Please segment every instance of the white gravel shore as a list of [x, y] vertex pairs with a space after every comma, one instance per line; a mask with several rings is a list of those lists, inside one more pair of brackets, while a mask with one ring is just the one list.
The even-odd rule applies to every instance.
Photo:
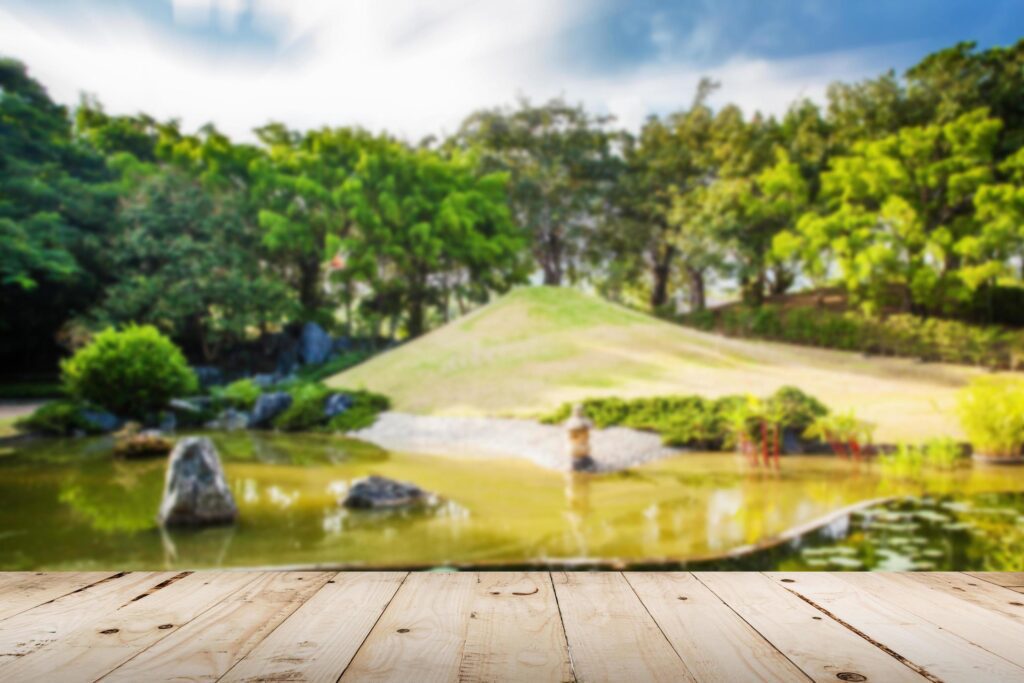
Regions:
[[[498, 418], [422, 416], [395, 412], [384, 412], [372, 427], [354, 432], [350, 436], [375, 444], [387, 450], [416, 453], [481, 457], [523, 457], [545, 468], [563, 471], [570, 470], [570, 459], [566, 452], [564, 428], [527, 420]], [[614, 471], [680, 453], [679, 449], [664, 447], [658, 434], [618, 427], [591, 430], [591, 451], [599, 471]]]

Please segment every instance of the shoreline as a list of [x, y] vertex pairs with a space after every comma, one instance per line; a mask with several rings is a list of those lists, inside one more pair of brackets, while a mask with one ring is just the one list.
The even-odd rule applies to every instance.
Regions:
[[[563, 472], [571, 471], [571, 459], [566, 450], [566, 434], [564, 428], [523, 419], [480, 417], [456, 417], [426, 416], [390, 411], [380, 414], [374, 425], [365, 429], [349, 432], [347, 436], [373, 444], [386, 450], [425, 455], [442, 455], [481, 458], [508, 458], [525, 459], [547, 469]], [[611, 427], [603, 429], [593, 428], [590, 433], [592, 457], [599, 472], [612, 472], [686, 453], [686, 450], [664, 446], [658, 434], [622, 427]]]

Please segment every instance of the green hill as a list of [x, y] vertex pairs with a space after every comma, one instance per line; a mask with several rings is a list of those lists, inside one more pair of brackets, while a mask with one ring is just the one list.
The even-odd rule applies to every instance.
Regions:
[[711, 396], [733, 393], [766, 394], [785, 384], [797, 385], [838, 410], [854, 409], [858, 415], [879, 425], [877, 439], [888, 441], [939, 435], [960, 436], [953, 410], [955, 390], [980, 371], [975, 369], [889, 358], [867, 358], [858, 354], [773, 343], [733, 339], [680, 327], [567, 288], [534, 287], [516, 290], [505, 297], [424, 336], [328, 380], [331, 385], [371, 389], [391, 396], [396, 409], [413, 413], [465, 415], [535, 415], [566, 401], [591, 396], [629, 397], [693, 393]]

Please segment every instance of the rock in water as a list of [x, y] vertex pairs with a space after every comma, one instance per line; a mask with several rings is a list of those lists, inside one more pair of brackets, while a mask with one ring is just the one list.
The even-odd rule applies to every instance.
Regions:
[[353, 405], [353, 398], [347, 394], [341, 393], [336, 393], [328, 396], [324, 405], [324, 409], [325, 417], [329, 419], [345, 412]]
[[358, 509], [390, 509], [410, 507], [430, 503], [433, 497], [414, 484], [396, 481], [375, 475], [367, 477], [356, 481], [350, 489], [342, 504], [346, 507]]
[[117, 435], [113, 451], [114, 456], [126, 458], [162, 457], [167, 455], [172, 449], [175, 444], [159, 430], [147, 430], [142, 432]]
[[234, 431], [248, 428], [251, 418], [249, 413], [229, 408], [221, 412], [216, 418], [205, 425], [208, 428], [229, 431]]
[[123, 421], [116, 416], [108, 412], [99, 410], [90, 410], [86, 409], [81, 411], [81, 417], [98, 431], [106, 433], [116, 431], [122, 427]]
[[260, 428], [269, 427], [272, 420], [291, 406], [292, 398], [287, 392], [273, 392], [263, 394], [258, 398], [253, 408], [249, 421], [249, 428]]
[[307, 322], [303, 327], [299, 343], [299, 354], [301, 362], [308, 365], [324, 363], [332, 353], [334, 342], [324, 329], [315, 323]]
[[237, 516], [237, 508], [223, 473], [219, 457], [210, 439], [203, 437], [189, 437], [179, 441], [169, 456], [164, 492], [158, 515], [159, 524], [166, 526], [195, 526], [221, 524], [233, 522]]

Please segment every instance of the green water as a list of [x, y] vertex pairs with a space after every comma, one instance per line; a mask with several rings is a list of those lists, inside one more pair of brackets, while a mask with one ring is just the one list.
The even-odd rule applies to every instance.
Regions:
[[[901, 533], [912, 539], [954, 533], [958, 551], [939, 555], [927, 543], [906, 562], [931, 562], [930, 569], [984, 569], [983, 561], [998, 554], [991, 539], [1021, 537], [1024, 496], [1005, 495], [1024, 491], [1024, 468], [979, 466], [948, 473], [933, 473], [913, 481], [883, 477], [876, 466], [824, 457], [786, 457], [779, 472], [762, 470], [729, 453], [683, 455], [620, 473], [571, 476], [545, 470], [524, 461], [427, 456], [385, 452], [365, 444], [328, 435], [282, 435], [243, 433], [213, 435], [241, 513], [235, 526], [197, 531], [161, 531], [153, 521], [163, 485], [164, 460], [114, 461], [109, 439], [38, 440], [0, 449], [0, 569], [136, 569], [329, 565], [384, 567], [459, 566], [516, 566], [537, 563], [647, 566], [660, 563], [721, 563], [720, 557], [742, 549], [770, 547], [779, 534], [862, 501], [906, 495], [952, 519], [934, 524], [955, 524], [969, 506], [1004, 510], [981, 518], [965, 529], [904, 528]], [[836, 557], [853, 554], [864, 567], [879, 566], [879, 543], [857, 541], [886, 530], [858, 531], [858, 514], [815, 534], [727, 562], [731, 568], [838, 568], [825, 556], [838, 546]], [[371, 473], [413, 482], [441, 496], [443, 503], [428, 511], [400, 514], [346, 510], [337, 503], [351, 481]], [[1007, 562], [1021, 562], [1019, 545], [1002, 550]]]

